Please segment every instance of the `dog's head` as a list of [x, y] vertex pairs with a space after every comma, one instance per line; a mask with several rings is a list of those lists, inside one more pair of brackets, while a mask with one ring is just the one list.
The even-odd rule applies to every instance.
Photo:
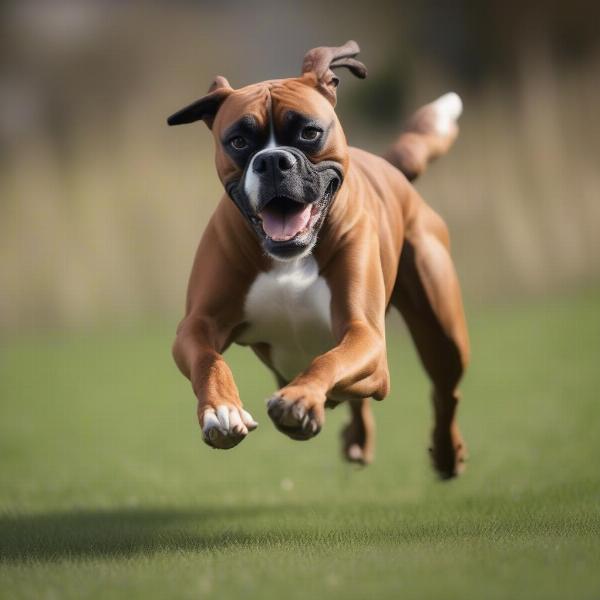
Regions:
[[333, 200], [343, 181], [348, 162], [348, 150], [344, 133], [334, 110], [338, 80], [332, 69], [347, 67], [358, 77], [365, 78], [365, 66], [354, 58], [360, 52], [356, 42], [351, 41], [340, 47], [318, 47], [305, 54], [301, 77], [262, 82], [234, 90], [224, 77], [217, 77], [207, 95], [169, 117], [170, 126], [203, 120], [212, 131], [215, 139], [217, 172], [228, 194], [254, 229], [267, 253], [278, 259], [294, 258], [310, 252]]

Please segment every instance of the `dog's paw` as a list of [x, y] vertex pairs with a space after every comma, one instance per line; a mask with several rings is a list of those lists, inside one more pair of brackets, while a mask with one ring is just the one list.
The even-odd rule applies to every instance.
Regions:
[[256, 428], [258, 424], [249, 413], [240, 407], [224, 405], [219, 405], [216, 409], [212, 407], [204, 408], [199, 416], [203, 440], [210, 446], [217, 449], [229, 449], [240, 443], [248, 434], [248, 433]]
[[268, 414], [278, 430], [295, 440], [307, 440], [317, 435], [323, 426], [324, 416], [325, 395], [307, 386], [296, 386], [292, 385], [283, 388], [270, 398], [267, 403]]
[[346, 461], [364, 466], [371, 464], [374, 458], [374, 432], [365, 430], [353, 422], [351, 422], [344, 427], [341, 432], [342, 444], [342, 455]]
[[441, 479], [445, 480], [453, 478], [463, 473], [466, 467], [467, 453], [466, 445], [457, 426], [451, 427], [436, 427], [433, 432], [432, 437], [432, 446], [429, 450], [432, 463], [434, 468]]

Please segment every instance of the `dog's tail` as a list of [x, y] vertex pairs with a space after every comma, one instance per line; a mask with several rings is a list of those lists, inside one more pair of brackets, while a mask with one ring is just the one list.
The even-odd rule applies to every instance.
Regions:
[[449, 92], [436, 100], [422, 107], [413, 114], [400, 136], [383, 157], [402, 172], [411, 182], [423, 173], [430, 162], [447, 152], [455, 140], [458, 134], [458, 128], [457, 121], [462, 112], [463, 106], [460, 98], [455, 92]]

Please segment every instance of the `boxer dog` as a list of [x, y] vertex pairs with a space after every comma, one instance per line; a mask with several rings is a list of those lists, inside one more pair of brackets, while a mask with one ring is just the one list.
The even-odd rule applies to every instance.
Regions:
[[268, 413], [277, 429], [294, 440], [307, 440], [317, 435], [324, 424], [324, 409], [345, 401], [350, 409], [350, 421], [342, 431], [343, 453], [349, 461], [366, 464], [374, 457], [374, 425], [369, 399], [381, 400], [389, 393], [389, 373], [386, 353], [385, 314], [392, 305], [402, 313], [433, 387], [433, 426], [430, 452], [433, 465], [441, 478], [455, 477], [462, 469], [467, 452], [457, 424], [458, 384], [468, 361], [469, 345], [458, 280], [449, 253], [449, 235], [444, 221], [428, 206], [409, 182], [422, 173], [430, 161], [446, 152], [457, 136], [461, 102], [457, 94], [447, 94], [418, 110], [384, 158], [349, 146], [334, 110], [338, 83], [334, 70], [344, 67], [363, 79], [367, 68], [356, 59], [360, 47], [352, 40], [341, 47], [318, 47], [305, 54], [300, 77], [272, 80], [233, 89], [224, 77], [217, 77], [206, 95], [169, 117], [170, 126], [203, 120], [214, 135], [217, 173], [226, 190], [199, 243], [188, 287], [186, 313], [178, 328], [173, 354], [180, 371], [190, 380], [197, 399], [197, 413], [204, 441], [213, 448], [228, 449], [240, 443], [258, 424], [244, 408], [223, 352], [232, 343], [247, 345], [272, 372], [279, 388], [267, 402]]

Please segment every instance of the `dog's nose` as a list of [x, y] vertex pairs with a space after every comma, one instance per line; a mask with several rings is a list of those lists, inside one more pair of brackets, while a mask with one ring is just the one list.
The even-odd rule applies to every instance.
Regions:
[[252, 170], [259, 175], [272, 175], [279, 172], [290, 171], [296, 162], [296, 159], [292, 153], [284, 150], [272, 150], [274, 151], [265, 152], [258, 154], [254, 160], [252, 166]]

